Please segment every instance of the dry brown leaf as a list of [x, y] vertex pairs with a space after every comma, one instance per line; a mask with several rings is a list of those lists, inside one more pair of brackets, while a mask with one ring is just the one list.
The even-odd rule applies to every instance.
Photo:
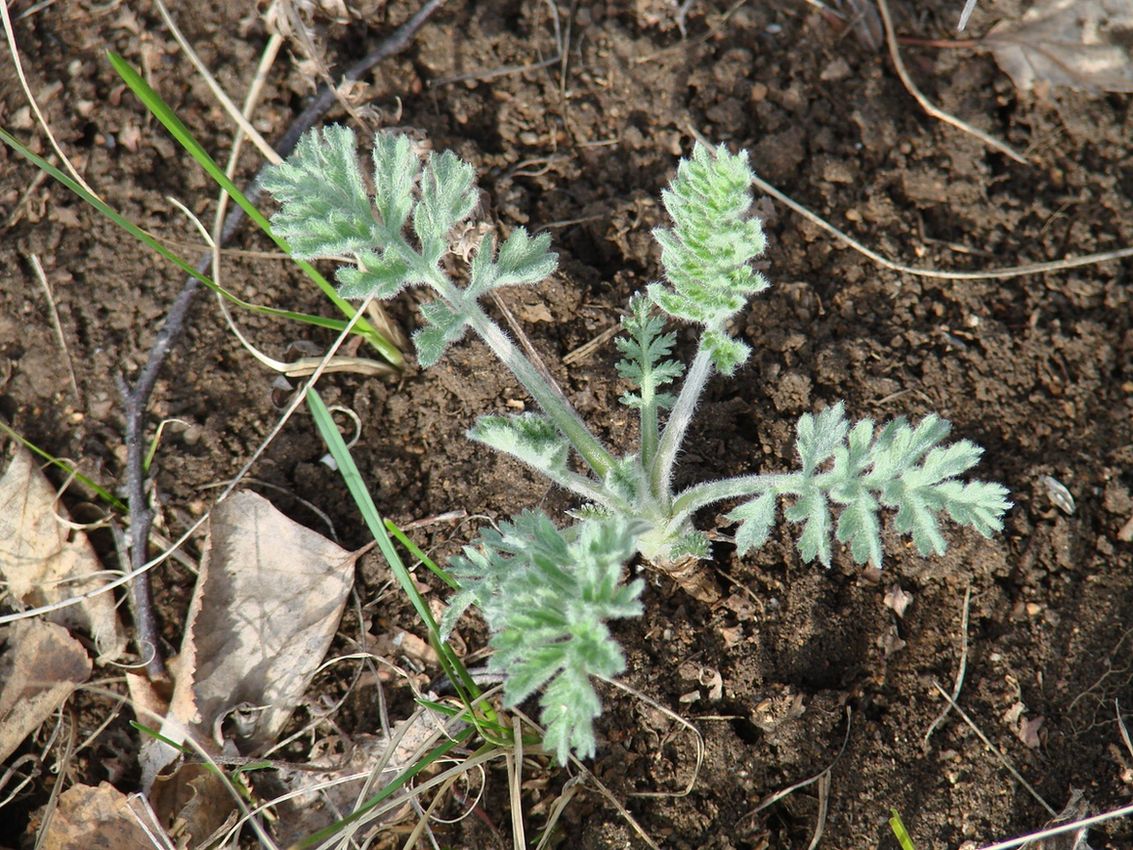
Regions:
[[1089, 91], [1133, 92], [1133, 59], [1129, 47], [1133, 40], [1133, 4], [1126, 0], [1040, 0], [1017, 21], [999, 22], [982, 41], [992, 52], [1001, 69], [1011, 77], [1017, 88], [1028, 92], [1037, 82]]
[[[50, 604], [99, 588], [105, 581], [97, 575], [102, 568], [85, 534], [68, 528], [58, 514], [63, 511], [54, 489], [39, 470], [32, 455], [23, 446], [15, 445], [13, 457], [0, 482], [0, 576], [7, 585], [6, 599], [18, 610]], [[104, 593], [51, 613], [49, 620], [89, 632], [96, 642], [99, 664], [116, 660], [125, 649], [126, 639], [115, 610], [112, 594]]]
[[113, 848], [117, 850], [151, 850], [162, 845], [151, 839], [143, 827], [142, 822], [154, 830], [154, 825], [143, 802], [135, 797], [128, 797], [105, 781], [98, 786], [76, 785], [63, 792], [39, 845], [42, 850], [92, 850], [96, 848]]
[[[286, 798], [275, 805], [280, 817], [276, 838], [282, 846], [302, 839], [324, 828], [356, 808], [371, 772], [385, 755], [390, 742], [382, 735], [358, 735], [346, 745], [338, 741], [324, 741], [324, 752], [313, 751], [309, 760], [300, 768], [279, 767], [272, 775], [287, 790]], [[370, 793], [376, 793], [412, 765], [416, 756], [433, 745], [443, 732], [445, 720], [421, 709], [391, 729], [396, 746], [380, 776], [373, 777], [369, 784]], [[412, 811], [407, 803], [377, 820], [379, 824], [388, 825], [406, 818]], [[364, 842], [370, 833], [364, 831], [355, 835], [357, 841]]]
[[[219, 748], [224, 737], [231, 737], [241, 752], [250, 753], [273, 742], [305, 691], [332, 641], [352, 583], [355, 555], [281, 514], [265, 499], [252, 492], [240, 492], [219, 504], [212, 513], [203, 561], [189, 612], [180, 656], [173, 670], [177, 681], [162, 733], [180, 744], [189, 736], [203, 746]], [[142, 756], [147, 785], [161, 768], [176, 758], [176, 749], [153, 742]], [[234, 729], [220, 730], [231, 717]]]
[[177, 846], [202, 847], [210, 845], [209, 838], [233, 824], [240, 814], [232, 793], [226, 785], [227, 780], [210, 766], [202, 763], [181, 764], [172, 775], [158, 778], [150, 795], [153, 810]]
[[6, 637], [8, 648], [0, 658], [0, 764], [65, 701], [79, 684], [86, 682], [92, 669], [90, 659], [82, 645], [61, 626], [39, 620], [17, 621], [8, 631]]

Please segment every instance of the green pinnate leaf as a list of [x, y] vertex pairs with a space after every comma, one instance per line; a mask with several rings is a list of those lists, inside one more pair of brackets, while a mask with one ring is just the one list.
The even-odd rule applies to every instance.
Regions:
[[386, 239], [393, 240], [400, 236], [413, 208], [413, 189], [422, 169], [420, 159], [408, 137], [402, 134], [376, 133], [371, 155], [375, 191], [374, 204], [385, 230]]
[[667, 559], [673, 562], [686, 558], [691, 558], [701, 560], [709, 558], [711, 551], [710, 541], [706, 533], [694, 530], [676, 538], [671, 544]]
[[883, 560], [878, 500], [864, 487], [856, 489], [853, 498], [847, 500], [839, 515], [835, 535], [839, 542], [849, 544], [852, 557], [856, 563], [863, 564], [868, 563], [880, 569]]
[[[854, 561], [882, 566], [880, 508], [896, 509], [894, 525], [898, 532], [910, 535], [921, 555], [941, 554], [947, 546], [937, 516], [944, 511], [956, 522], [972, 526], [985, 536], [1002, 527], [1002, 514], [1010, 507], [1005, 488], [984, 482], [962, 482], [956, 478], [976, 464], [983, 450], [965, 439], [949, 445], [938, 445], [951, 431], [950, 423], [932, 414], [914, 426], [899, 418], [876, 430], [872, 420], [862, 420], [849, 429], [841, 403], [815, 416], [805, 415], [799, 420], [797, 446], [803, 467], [801, 488], [789, 490], [799, 495], [796, 504], [786, 512], [789, 520], [807, 523], [799, 545], [805, 557], [816, 557], [828, 564], [829, 555], [819, 539], [828, 511], [815, 493], [824, 493], [840, 508], [834, 534], [837, 541], [849, 544]], [[832, 459], [828, 473], [818, 469]]]
[[897, 512], [893, 523], [899, 532], [911, 536], [918, 552], [923, 556], [944, 554], [947, 544], [941, 532], [934, 513], [925, 498], [926, 494], [917, 490], [904, 487], [900, 480], [890, 483], [885, 489], [886, 499], [891, 500], [897, 505]]
[[274, 231], [287, 241], [294, 256], [307, 259], [337, 255], [349, 255], [372, 248], [378, 238], [371, 204], [357, 163], [354, 132], [346, 126], [331, 125], [324, 128], [308, 131], [300, 140], [291, 156], [286, 160], [265, 170], [263, 185], [282, 205], [271, 218]]
[[497, 262], [497, 286], [536, 284], [544, 280], [553, 273], [557, 265], [557, 257], [550, 249], [550, 234], [542, 233], [531, 239], [524, 227], [516, 227], [501, 246]]
[[767, 287], [767, 280], [749, 264], [764, 251], [765, 239], [760, 221], [750, 216], [752, 174], [745, 152], [735, 156], [722, 147], [711, 149], [697, 143], [691, 160], [681, 160], [676, 178], [661, 196], [674, 226], [653, 231], [662, 249], [662, 261], [668, 284], [649, 287], [650, 297], [663, 311], [675, 316], [720, 331], [727, 320], [743, 308], [749, 298]]
[[548, 234], [541, 234], [531, 239], [524, 227], [517, 227], [501, 247], [497, 259], [494, 255], [494, 239], [490, 234], [483, 237], [471, 265], [469, 286], [465, 289], [470, 298], [478, 298], [497, 287], [539, 283], [553, 273], [557, 265], [557, 255], [549, 250], [550, 238]]
[[468, 314], [458, 311], [441, 301], [423, 303], [420, 308], [426, 325], [414, 333], [413, 338], [419, 364], [423, 367], [434, 365], [449, 346], [463, 338], [467, 329]]
[[943, 506], [953, 520], [962, 525], [970, 525], [984, 537], [990, 537], [993, 532], [1000, 531], [1003, 527], [1002, 516], [1011, 506], [1006, 488], [999, 484], [981, 481], [963, 482], [951, 479], [935, 486], [935, 491]]
[[540, 717], [545, 729], [544, 747], [555, 755], [558, 763], [565, 766], [572, 750], [580, 759], [594, 756], [597, 744], [593, 728], [594, 721], [601, 713], [601, 703], [589, 678], [580, 670], [568, 668], [562, 671], [552, 684], [548, 687], [542, 703], [545, 707]]
[[797, 549], [805, 562], [811, 562], [817, 558], [825, 567], [830, 565], [832, 556], [830, 535], [831, 515], [825, 492], [816, 487], [808, 487], [784, 513], [789, 521], [805, 525], [797, 543]]
[[849, 425], [844, 415], [844, 404], [839, 402], [832, 407], [827, 408], [815, 416], [811, 414], [804, 414], [798, 422], [796, 448], [801, 460], [804, 474], [809, 475], [822, 463], [830, 458], [844, 440], [849, 429]]
[[474, 172], [472, 166], [462, 161], [449, 150], [439, 155], [431, 155], [421, 175], [420, 199], [413, 213], [413, 226], [421, 246], [421, 254], [426, 264], [435, 265], [449, 247], [449, 234], [454, 226], [469, 215], [475, 207], [478, 197], [474, 182]]
[[415, 282], [411, 267], [405, 260], [401, 252], [391, 247], [379, 254], [371, 251], [365, 251], [358, 254], [358, 266], [341, 266], [336, 273], [336, 278], [339, 283], [338, 292], [342, 297], [350, 299], [362, 299], [372, 296], [381, 299], [390, 299], [403, 288]]
[[658, 390], [681, 375], [684, 370], [683, 364], [668, 358], [675, 343], [676, 333], [663, 333], [665, 322], [663, 317], [651, 314], [649, 300], [639, 292], [630, 298], [629, 314], [622, 323], [627, 335], [616, 338], [614, 342], [624, 357], [615, 365], [619, 374], [639, 388], [637, 393], [629, 392], [621, 395], [622, 404], [638, 409], [652, 405], [659, 409], [666, 409], [672, 405], [673, 395]]
[[[499, 530], [485, 529], [477, 546], [466, 547], [464, 554], [452, 560], [451, 571], [463, 586], [454, 603], [479, 607], [492, 634], [490, 668], [506, 673], [504, 703], [512, 707], [543, 688], [541, 719], [547, 730], [545, 745], [564, 765], [572, 749], [580, 757], [592, 756], [595, 745], [593, 724], [602, 709], [591, 678], [610, 678], [624, 671], [625, 656], [607, 627], [608, 620], [641, 615], [642, 581], [624, 582], [625, 564], [634, 554], [639, 525], [618, 518], [587, 520], [560, 532], [543, 513], [525, 512], [513, 521], [501, 523]], [[451, 630], [456, 618], [446, 615], [442, 625]]]
[[[966, 440], [961, 440], [946, 446], [933, 448], [926, 453], [923, 460], [915, 472], [915, 481], [917, 486], [923, 486], [958, 476], [977, 464], [983, 452], [980, 447]], [[904, 476], [913, 485], [913, 480], [909, 477], [914, 473], [910, 472]]]
[[483, 443], [497, 450], [513, 456], [532, 467], [546, 473], [566, 471], [569, 445], [550, 419], [539, 414], [525, 413], [511, 416], [481, 416], [468, 434], [470, 439]]
[[738, 367], [747, 360], [750, 353], [750, 347], [744, 343], [732, 337], [721, 331], [707, 330], [702, 334], [702, 346], [711, 356], [715, 369], [720, 373], [726, 376], [732, 376]]
[[774, 492], [768, 491], [757, 498], [739, 506], [726, 515], [727, 520], [740, 523], [735, 536], [737, 554], [742, 557], [752, 550], [760, 547], [766, 543], [776, 517], [777, 498]]

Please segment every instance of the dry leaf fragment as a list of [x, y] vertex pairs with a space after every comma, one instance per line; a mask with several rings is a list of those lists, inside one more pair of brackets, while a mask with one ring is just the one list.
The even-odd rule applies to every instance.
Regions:
[[[272, 775], [287, 791], [276, 807], [281, 814], [275, 839], [282, 845], [299, 840], [316, 832], [354, 809], [365, 798], [359, 795], [367, 788], [373, 793], [381, 789], [409, 767], [443, 735], [453, 734], [452, 723], [423, 708], [393, 727], [390, 741], [381, 735], [359, 735], [349, 742], [340, 742], [333, 752], [313, 753], [310, 760], [299, 768], [279, 767]], [[377, 823], [387, 825], [403, 819], [413, 812], [406, 802], [376, 818]], [[379, 776], [370, 775], [383, 759], [387, 761]], [[363, 831], [354, 837], [361, 842], [369, 833]], [[391, 741], [395, 742], [393, 753], [387, 756]], [[392, 799], [404, 798], [404, 791]]]
[[117, 850], [152, 850], [157, 845], [148, 835], [143, 823], [154, 829], [153, 822], [143, 801], [136, 797], [128, 797], [105, 781], [98, 786], [76, 785], [62, 792], [39, 846], [43, 850], [91, 850], [95, 848], [113, 848]]
[[1133, 41], [1133, 5], [1127, 0], [1041, 0], [1024, 14], [1020, 21], [999, 22], [982, 41], [992, 52], [997, 63], [1020, 90], [1029, 91], [1037, 82], [1089, 91], [1133, 92], [1133, 59], [1128, 48]]
[[886, 592], [883, 598], [883, 604], [893, 610], [899, 618], [903, 618], [908, 606], [913, 602], [913, 596], [905, 591], [899, 585], [893, 584]]
[[[162, 733], [179, 743], [191, 735], [198, 744], [220, 748], [219, 730], [234, 709], [252, 707], [254, 724], [234, 737], [240, 751], [248, 754], [273, 742], [304, 693], [333, 638], [352, 583], [355, 555], [281, 514], [268, 500], [251, 492], [239, 492], [218, 505], [211, 515], [204, 557], [188, 615], [181, 652], [174, 669], [176, 684]], [[156, 742], [146, 745], [143, 760], [146, 785], [178, 755], [175, 749]]]
[[[96, 589], [105, 582], [98, 574], [102, 568], [85, 534], [68, 528], [58, 514], [62, 510], [54, 489], [39, 470], [32, 455], [22, 446], [14, 445], [13, 457], [0, 482], [0, 576], [7, 585], [7, 598], [18, 610], [50, 604]], [[115, 612], [113, 595], [104, 593], [51, 613], [49, 620], [89, 632], [94, 639], [99, 654], [96, 662], [101, 664], [116, 660], [125, 650], [126, 638]]]
[[195, 847], [209, 846], [208, 839], [226, 826], [230, 826], [239, 815], [232, 793], [225, 784], [229, 781], [210, 766], [202, 763], [187, 763], [179, 766], [171, 776], [158, 777], [150, 796], [154, 812], [168, 832], [169, 836], [178, 846]]
[[70, 695], [78, 685], [86, 682], [92, 669], [90, 659], [82, 645], [61, 626], [39, 620], [16, 621], [6, 634], [7, 650], [0, 658], [0, 762], [4, 762], [29, 734], [35, 731]]

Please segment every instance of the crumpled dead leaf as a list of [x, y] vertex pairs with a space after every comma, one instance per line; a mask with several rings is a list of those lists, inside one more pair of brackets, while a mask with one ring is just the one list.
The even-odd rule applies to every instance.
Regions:
[[[179, 744], [190, 737], [215, 754], [228, 738], [241, 753], [253, 752], [272, 743], [303, 696], [336, 631], [352, 583], [355, 555], [284, 516], [259, 494], [240, 491], [217, 506], [212, 513], [202, 564], [187, 619], [180, 657], [170, 665], [177, 681], [161, 733]], [[143, 783], [147, 789], [160, 770], [179, 756], [177, 750], [157, 740], [142, 745]]]
[[[12, 459], [0, 482], [0, 576], [7, 585], [7, 597], [17, 610], [51, 604], [99, 588], [105, 580], [97, 574], [103, 569], [83, 531], [69, 529], [60, 515], [63, 510], [57, 499], [55, 490], [40, 471], [31, 453], [15, 443]], [[126, 639], [115, 610], [113, 595], [103, 593], [51, 613], [47, 618], [68, 627], [86, 631], [94, 638], [98, 653], [97, 663], [103, 664], [116, 660], [125, 651]]]
[[119, 850], [153, 850], [155, 845], [141, 824], [145, 823], [153, 828], [152, 819], [143, 801], [137, 797], [127, 797], [107, 782], [102, 782], [99, 786], [75, 785], [62, 792], [55, 810], [38, 846], [43, 850], [90, 850], [104, 847]]
[[0, 764], [66, 700], [78, 685], [87, 681], [92, 669], [90, 659], [82, 645], [61, 626], [40, 620], [17, 621], [6, 632], [7, 649], [0, 658]]
[[240, 816], [226, 778], [205, 763], [187, 763], [179, 766], [172, 775], [158, 777], [150, 794], [153, 810], [172, 841], [179, 847], [214, 847], [213, 839], [231, 828]]
[[982, 41], [991, 50], [997, 63], [1020, 90], [1028, 91], [1038, 82], [1088, 91], [1133, 92], [1133, 55], [1129, 52], [1133, 39], [1133, 4], [1126, 0], [1040, 0], [1017, 21], [999, 22]]
[[[277, 766], [272, 776], [287, 793], [275, 805], [279, 818], [275, 839], [284, 846], [319, 831], [355, 809], [368, 780], [370, 793], [376, 793], [414, 763], [416, 756], [435, 744], [442, 735], [452, 734], [451, 727], [446, 731], [446, 720], [423, 708], [391, 729], [394, 750], [379, 776], [371, 777], [371, 772], [387, 753], [391, 742], [381, 735], [358, 735], [348, 742], [325, 738], [301, 767]], [[406, 801], [375, 821], [385, 826], [400, 821], [413, 812]], [[368, 832], [355, 834], [355, 841], [365, 842]]]

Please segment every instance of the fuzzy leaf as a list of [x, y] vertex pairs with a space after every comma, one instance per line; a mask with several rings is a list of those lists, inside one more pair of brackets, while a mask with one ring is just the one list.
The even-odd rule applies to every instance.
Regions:
[[263, 187], [274, 195], [282, 207], [271, 218], [274, 231], [287, 241], [295, 257], [306, 259], [354, 253], [372, 248], [376, 242], [376, 229], [371, 204], [356, 160], [355, 135], [349, 127], [330, 125], [305, 133], [288, 159], [265, 170]]
[[410, 267], [398, 251], [388, 247], [381, 255], [367, 250], [358, 255], [358, 266], [341, 266], [335, 274], [339, 283], [338, 292], [343, 298], [354, 299], [363, 299], [372, 295], [380, 299], [390, 299], [404, 287], [414, 282]]
[[435, 265], [448, 248], [448, 236], [453, 227], [472, 212], [477, 202], [477, 191], [473, 183], [474, 173], [472, 166], [462, 161], [449, 150], [439, 155], [431, 155], [421, 176], [420, 199], [413, 214], [414, 230], [421, 244], [421, 254], [428, 265]]
[[752, 550], [760, 547], [766, 543], [775, 520], [776, 506], [776, 497], [774, 492], [769, 491], [755, 499], [739, 506], [726, 515], [727, 520], [740, 523], [735, 536], [737, 554], [742, 557]]
[[836, 532], [836, 539], [840, 542], [850, 544], [851, 555], [856, 563], [862, 564], [869, 563], [876, 567], [880, 567], [882, 560], [881, 530], [878, 515], [878, 502], [865, 487], [858, 489], [853, 498], [847, 501], [839, 515]]
[[[640, 616], [642, 582], [623, 583], [624, 564], [633, 556], [639, 525], [618, 518], [589, 520], [560, 532], [543, 513], [526, 512], [496, 529], [485, 529], [476, 547], [466, 547], [464, 554], [453, 559], [450, 570], [463, 586], [453, 606], [478, 605], [492, 634], [490, 668], [505, 673], [504, 704], [513, 707], [543, 687], [541, 719], [547, 730], [545, 745], [564, 765], [572, 749], [580, 758], [592, 755], [596, 745], [593, 724], [602, 707], [590, 679], [595, 676], [609, 679], [625, 670], [625, 656], [605, 625], [611, 619]], [[450, 631], [456, 618], [446, 614], [442, 623]]]
[[497, 261], [497, 286], [502, 286], [539, 283], [552, 274], [557, 266], [557, 257], [550, 249], [550, 235], [546, 233], [539, 234], [533, 238], [529, 237], [525, 228], [517, 227], [511, 233], [500, 249]]
[[497, 287], [539, 283], [553, 273], [557, 265], [557, 255], [549, 250], [550, 238], [548, 234], [542, 234], [530, 239], [524, 227], [517, 227], [501, 247], [498, 258], [494, 258], [494, 239], [490, 234], [483, 237], [471, 265], [469, 283], [466, 291], [470, 297], [478, 298]]
[[541, 472], [550, 473], [567, 470], [569, 444], [548, 417], [531, 413], [524, 413], [512, 416], [481, 416], [468, 434], [469, 438], [511, 455]]
[[[855, 562], [881, 566], [882, 556], [880, 508], [896, 509], [895, 530], [910, 535], [921, 555], [942, 554], [947, 546], [937, 516], [944, 511], [956, 523], [970, 525], [986, 537], [1002, 527], [1002, 515], [1011, 505], [1004, 487], [980, 481], [964, 482], [956, 478], [976, 464], [983, 450], [967, 440], [939, 445], [952, 429], [949, 422], [931, 414], [915, 426], [900, 418], [877, 429], [868, 418], [849, 428], [841, 402], [815, 416], [805, 414], [798, 422], [797, 448], [803, 465], [799, 485], [785, 486], [780, 492], [796, 494], [796, 503], [785, 511], [789, 520], [806, 523], [797, 545], [804, 558], [829, 563], [830, 508], [827, 499], [840, 507], [834, 535], [839, 542], [848, 543]], [[833, 458], [829, 472], [819, 472], [821, 465]]]
[[631, 381], [641, 390], [637, 393], [627, 392], [619, 398], [623, 404], [638, 409], [652, 405], [658, 409], [668, 409], [674, 400], [670, 393], [659, 392], [659, 388], [680, 376], [684, 370], [683, 364], [666, 357], [671, 353], [676, 337], [675, 333], [662, 333], [666, 322], [663, 317], [651, 315], [649, 299], [638, 293], [631, 297], [629, 304], [630, 314], [622, 322], [628, 336], [615, 338], [615, 344], [624, 356], [615, 366], [622, 377]]
[[804, 474], [809, 475], [823, 462], [831, 457], [835, 450], [845, 438], [849, 427], [844, 415], [844, 404], [839, 402], [832, 407], [827, 408], [816, 416], [805, 414], [800, 418], [797, 428], [796, 447], [802, 463]]
[[470, 263], [469, 276], [469, 281], [465, 289], [466, 295], [472, 299], [478, 299], [492, 289], [498, 285], [499, 270], [494, 260], [495, 248], [495, 237], [490, 233], [486, 233], [482, 237], [479, 245]]
[[653, 232], [662, 249], [662, 262], [669, 284], [649, 286], [649, 296], [665, 313], [718, 330], [747, 303], [748, 298], [769, 286], [765, 278], [749, 266], [764, 250], [765, 240], [760, 220], [750, 217], [752, 173], [745, 152], [734, 156], [722, 146], [714, 150], [696, 143], [691, 160], [681, 160], [675, 180], [661, 196], [674, 225], [672, 229], [659, 228]]
[[993, 532], [999, 531], [1003, 529], [1002, 515], [1012, 504], [1006, 497], [1010, 494], [1003, 485], [981, 481], [963, 482], [953, 480], [940, 483], [933, 490], [954, 522], [971, 526], [984, 537], [990, 537]]
[[419, 365], [426, 367], [433, 365], [438, 361], [449, 346], [463, 338], [467, 329], [468, 315], [462, 312], [457, 312], [441, 301], [435, 301], [420, 305], [420, 310], [427, 324], [413, 334], [413, 338]]
[[627, 504], [634, 504], [640, 501], [639, 494], [647, 491], [647, 486], [642, 477], [644, 473], [634, 454], [615, 461], [610, 467], [603, 481], [603, 489], [615, 495], [623, 502]]
[[376, 133], [371, 156], [375, 190], [374, 203], [389, 238], [401, 234], [413, 207], [412, 190], [421, 170], [421, 162], [408, 137], [402, 134]]
[[804, 524], [804, 529], [797, 542], [797, 548], [804, 562], [811, 562], [817, 558], [825, 567], [831, 564], [831, 552], [830, 533], [831, 519], [829, 507], [825, 493], [816, 487], [811, 487], [801, 494], [794, 504], [786, 509], [785, 514], [788, 520]]
[[747, 360], [751, 347], [719, 330], [706, 330], [702, 336], [702, 344], [711, 357], [715, 368], [720, 373], [726, 376], [732, 376], [738, 367]]
[[705, 533], [694, 530], [678, 537], [671, 543], [667, 558], [672, 561], [678, 561], [683, 558], [707, 559], [711, 551], [710, 541]]

